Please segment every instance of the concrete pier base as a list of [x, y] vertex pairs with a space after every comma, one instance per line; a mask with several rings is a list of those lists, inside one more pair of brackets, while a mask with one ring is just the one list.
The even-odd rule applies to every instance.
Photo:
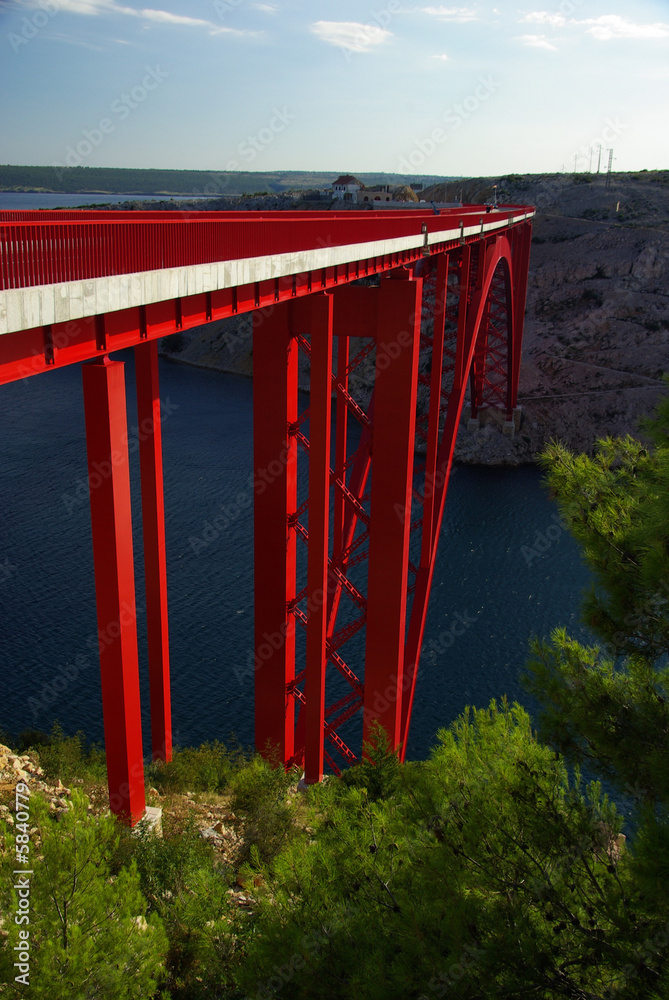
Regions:
[[158, 837], [162, 837], [162, 808], [147, 806], [142, 817], [133, 829], [141, 828], [150, 830]]

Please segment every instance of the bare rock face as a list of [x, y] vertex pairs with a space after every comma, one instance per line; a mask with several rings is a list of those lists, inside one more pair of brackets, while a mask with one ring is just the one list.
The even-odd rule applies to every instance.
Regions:
[[[597, 437], [637, 432], [637, 419], [651, 411], [664, 390], [662, 375], [669, 365], [669, 171], [636, 174], [614, 174], [607, 190], [604, 175], [544, 175], [478, 179], [439, 186], [424, 193], [425, 199], [454, 200], [462, 186], [465, 200], [484, 200], [492, 195], [492, 184], [497, 182], [499, 203], [536, 205], [538, 213], [534, 223], [519, 395], [522, 418], [513, 437], [505, 435], [498, 414], [482, 413], [479, 431], [468, 430], [466, 405], [455, 453], [456, 461], [481, 464], [518, 464], [532, 461], [551, 439], [561, 440], [574, 450], [592, 452]], [[264, 322], [263, 310], [165, 338], [162, 351], [176, 360], [239, 374], [252, 375], [252, 324]], [[361, 403], [367, 403], [373, 381], [373, 353], [352, 377], [351, 391]], [[309, 389], [309, 359], [300, 357], [300, 387]], [[352, 354], [362, 345], [351, 343]]]
[[12, 826], [14, 822], [13, 815], [15, 790], [18, 783], [27, 784], [30, 792], [38, 791], [44, 794], [51, 802], [50, 808], [52, 812], [59, 808], [61, 813], [67, 811], [69, 804], [67, 800], [72, 791], [61, 784], [60, 779], [55, 785], [45, 780], [43, 770], [39, 765], [38, 757], [34, 751], [18, 756], [7, 746], [0, 744], [0, 797], [3, 801], [0, 805], [0, 818]]

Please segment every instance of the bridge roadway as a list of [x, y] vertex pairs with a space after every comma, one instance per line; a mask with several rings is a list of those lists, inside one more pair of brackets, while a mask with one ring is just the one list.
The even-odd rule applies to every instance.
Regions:
[[[486, 405], [503, 409], [511, 433], [516, 402], [533, 207], [471, 205], [443, 210], [241, 213], [82, 211], [0, 212], [0, 383], [17, 380], [77, 362], [82, 366], [104, 723], [111, 810], [134, 824], [145, 810], [124, 366], [109, 353], [134, 347], [140, 440], [140, 461], [153, 757], [170, 760], [172, 749], [163, 486], [157, 339], [195, 326], [258, 309], [263, 316], [253, 332], [254, 390], [255, 659], [248, 678], [255, 683], [256, 744], [305, 769], [307, 781], [319, 781], [326, 766], [335, 772], [360, 756], [347, 745], [349, 719], [362, 710], [364, 740], [378, 721], [401, 752], [406, 745], [431, 581], [455, 441], [468, 386], [472, 417]], [[366, 412], [349, 390], [349, 378], [375, 347], [375, 391]], [[311, 368], [311, 405], [299, 413], [297, 353], [307, 352]], [[365, 628], [365, 664], [346, 662], [346, 642]], [[297, 497], [297, 448], [309, 454], [308, 497]], [[306, 663], [296, 668], [295, 629], [306, 629]], [[297, 581], [297, 542], [308, 547], [306, 580]], [[434, 317], [432, 332], [420, 321], [425, 283]], [[422, 473], [415, 466], [416, 438], [425, 442]], [[350, 420], [361, 424], [359, 444], [351, 449]], [[348, 354], [353, 337], [367, 338], [356, 358]], [[382, 279], [375, 287], [353, 283], [375, 274]], [[353, 568], [367, 560], [367, 581]], [[337, 398], [336, 419], [331, 418], [333, 390]], [[418, 549], [410, 538], [420, 528]], [[428, 369], [418, 362], [430, 352]]]
[[533, 216], [534, 210], [516, 205], [488, 211], [485, 205], [440, 211], [352, 212], [199, 213], [50, 211], [0, 211], [0, 336], [13, 335], [11, 342], [0, 341], [0, 382], [21, 378], [48, 368], [84, 360], [208, 322], [330, 288], [419, 260], [427, 247], [433, 254], [504, 231]]

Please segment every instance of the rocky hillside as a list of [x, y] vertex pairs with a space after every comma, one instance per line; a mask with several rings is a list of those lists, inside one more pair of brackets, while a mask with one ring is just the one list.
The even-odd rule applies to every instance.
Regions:
[[[557, 437], [577, 450], [590, 451], [597, 437], [634, 432], [639, 416], [651, 410], [662, 389], [662, 374], [669, 367], [669, 170], [614, 175], [609, 189], [603, 175], [517, 175], [452, 182], [426, 190], [426, 200], [451, 201], [462, 195], [464, 202], [483, 202], [491, 197], [493, 183], [498, 185], [498, 202], [535, 205], [538, 211], [534, 227], [519, 400], [524, 412], [520, 428], [513, 440], [503, 436], [496, 420], [483, 421], [480, 431], [468, 431], [463, 423], [456, 451], [457, 460], [489, 464], [514, 464], [531, 461], [547, 441]], [[251, 316], [247, 315], [186, 332], [163, 342], [163, 351], [178, 361], [251, 375]], [[357, 389], [362, 398], [368, 395], [372, 372], [362, 373]], [[308, 371], [303, 367], [302, 384], [308, 386]]]

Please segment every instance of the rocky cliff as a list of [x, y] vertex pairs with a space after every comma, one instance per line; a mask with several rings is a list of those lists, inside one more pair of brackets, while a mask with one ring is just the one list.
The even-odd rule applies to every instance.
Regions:
[[[523, 413], [521, 425], [513, 440], [503, 435], [498, 421], [484, 418], [479, 431], [468, 431], [463, 421], [456, 450], [456, 460], [489, 464], [515, 464], [532, 461], [547, 441], [557, 437], [576, 450], [591, 451], [597, 437], [635, 432], [638, 417], [652, 409], [663, 389], [662, 374], [669, 366], [669, 170], [613, 175], [608, 189], [603, 175], [544, 175], [483, 178], [441, 185], [424, 192], [427, 200], [450, 201], [462, 194], [464, 201], [479, 202], [492, 197], [492, 184], [497, 183], [499, 203], [532, 204], [537, 208], [531, 257], [519, 400]], [[235, 373], [252, 374], [250, 314], [178, 334], [164, 341], [162, 350], [176, 360]], [[355, 389], [362, 400], [369, 395], [372, 369], [360, 371]], [[308, 365], [303, 362], [300, 384], [308, 388]]]

